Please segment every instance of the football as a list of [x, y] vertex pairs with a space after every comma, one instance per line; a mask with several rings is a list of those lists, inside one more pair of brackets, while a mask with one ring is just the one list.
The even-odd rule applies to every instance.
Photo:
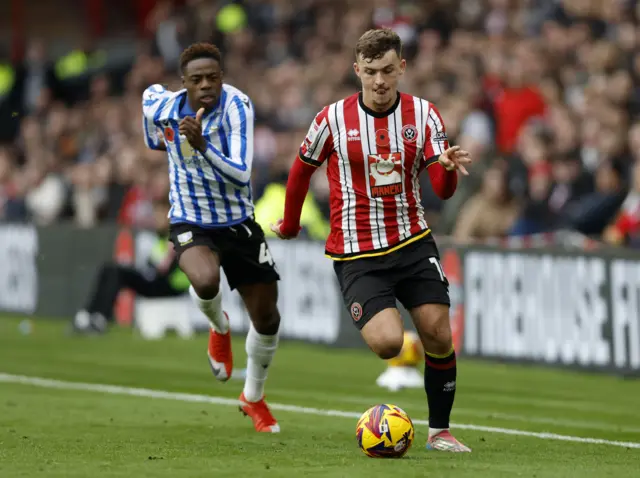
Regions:
[[400, 408], [391, 404], [381, 404], [372, 407], [362, 414], [356, 426], [356, 435], [358, 446], [368, 457], [389, 458], [399, 458], [405, 455], [414, 440], [414, 426], [409, 416]]
[[392, 367], [414, 367], [421, 363], [424, 359], [424, 354], [421, 342], [417, 334], [411, 331], [406, 331], [404, 334], [404, 339], [402, 348], [399, 354], [395, 357], [387, 361], [388, 365]]

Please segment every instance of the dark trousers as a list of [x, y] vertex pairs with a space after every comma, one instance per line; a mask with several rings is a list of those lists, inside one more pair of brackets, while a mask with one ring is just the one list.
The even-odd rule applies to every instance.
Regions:
[[103, 266], [98, 275], [97, 281], [94, 285], [94, 289], [86, 308], [89, 313], [100, 313], [108, 320], [112, 321], [114, 305], [119, 292], [124, 289], [130, 289], [141, 296], [150, 298], [159, 297], [170, 297], [184, 294], [185, 290], [177, 290], [172, 287], [166, 276], [157, 276], [151, 279], [147, 278], [139, 271], [132, 267], [114, 263], [110, 263]]

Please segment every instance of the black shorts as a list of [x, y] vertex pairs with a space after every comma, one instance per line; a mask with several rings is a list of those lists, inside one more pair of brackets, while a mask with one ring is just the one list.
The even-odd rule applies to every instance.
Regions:
[[377, 313], [387, 308], [397, 308], [397, 300], [408, 310], [420, 305], [432, 303], [450, 305], [449, 284], [440, 264], [438, 249], [432, 236], [428, 235], [395, 251], [379, 256], [334, 262], [334, 269], [340, 285], [344, 302], [357, 328], [361, 329]]
[[178, 259], [185, 250], [195, 246], [206, 246], [219, 255], [221, 265], [231, 289], [235, 289], [239, 286], [260, 283], [273, 283], [280, 279], [279, 275], [265, 239], [264, 233], [260, 225], [250, 218], [245, 221], [233, 226], [217, 228], [206, 228], [184, 223], [170, 225], [170, 239], [174, 245]]

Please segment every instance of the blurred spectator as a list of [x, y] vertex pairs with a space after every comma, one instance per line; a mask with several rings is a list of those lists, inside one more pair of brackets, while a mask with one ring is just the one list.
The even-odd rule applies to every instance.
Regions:
[[622, 208], [617, 216], [610, 226], [605, 229], [604, 238], [607, 243], [618, 246], [626, 244], [635, 248], [640, 247], [640, 162], [636, 162], [633, 171], [631, 180], [632, 184], [631, 188], [623, 203]]
[[592, 235], [601, 234], [610, 221], [616, 214], [625, 199], [626, 191], [624, 178], [625, 174], [624, 170], [619, 163], [605, 162], [599, 165], [595, 173], [595, 190], [581, 199], [567, 215], [565, 228], [575, 230], [586, 235]]
[[26, 207], [23, 198], [21, 197], [16, 168], [10, 152], [6, 149], [0, 149], [0, 221], [20, 221], [26, 217]]
[[[286, 193], [286, 188], [288, 177], [288, 170], [282, 170], [279, 175], [266, 185], [260, 197], [255, 203], [255, 213], [256, 221], [263, 228], [266, 237], [277, 237], [271, 230], [270, 225], [275, 223], [282, 218], [285, 203]], [[308, 193], [301, 212], [300, 223], [302, 229], [299, 237], [321, 241], [325, 241], [330, 231], [330, 224], [318, 202], [311, 193]]]
[[57, 174], [49, 170], [46, 163], [45, 152], [41, 152], [42, 156], [36, 159], [32, 159], [24, 171], [22, 188], [25, 192], [25, 203], [30, 219], [38, 225], [47, 225], [51, 224], [57, 220], [64, 206], [65, 196], [65, 187], [62, 178]]
[[34, 39], [28, 46], [24, 61], [19, 66], [17, 70], [17, 89], [20, 95], [21, 103], [20, 113], [30, 115], [40, 115], [48, 104], [55, 90], [55, 76], [53, 70], [53, 66], [47, 56], [44, 43], [38, 39]]
[[123, 289], [128, 289], [143, 297], [155, 298], [180, 296], [187, 293], [190, 283], [186, 276], [178, 266], [178, 261], [172, 244], [168, 239], [169, 222], [168, 218], [169, 206], [167, 197], [153, 202], [150, 213], [152, 222], [149, 227], [157, 234], [146, 266], [138, 269], [127, 265], [110, 262], [103, 264], [96, 276], [91, 293], [83, 307], [76, 314], [71, 325], [73, 331], [80, 334], [94, 334], [107, 332], [109, 324], [114, 324], [114, 309], [118, 295]]
[[537, 87], [532, 84], [534, 80], [539, 80], [539, 65], [541, 61], [540, 54], [534, 47], [534, 43], [521, 43], [501, 59], [503, 63], [500, 77], [488, 76], [484, 81], [491, 85], [494, 92], [493, 103], [496, 125], [496, 142], [500, 153], [510, 153], [513, 148], [524, 125], [533, 118], [542, 117], [545, 112], [545, 103]]
[[453, 233], [456, 240], [462, 242], [469, 242], [475, 239], [485, 239], [505, 236], [515, 222], [520, 209], [516, 199], [508, 189], [505, 164], [500, 160], [490, 167], [484, 175], [481, 190], [465, 203], [460, 213]]

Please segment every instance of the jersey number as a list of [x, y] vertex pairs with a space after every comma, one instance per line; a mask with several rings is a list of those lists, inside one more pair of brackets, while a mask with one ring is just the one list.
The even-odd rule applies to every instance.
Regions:
[[263, 242], [260, 247], [259, 258], [259, 263], [262, 264], [268, 264], [272, 266], [274, 265], [274, 261], [270, 252], [265, 242]]
[[428, 259], [436, 268], [440, 276], [442, 282], [446, 281], [445, 280], [445, 276], [442, 268], [440, 263], [436, 257], [432, 257]]

